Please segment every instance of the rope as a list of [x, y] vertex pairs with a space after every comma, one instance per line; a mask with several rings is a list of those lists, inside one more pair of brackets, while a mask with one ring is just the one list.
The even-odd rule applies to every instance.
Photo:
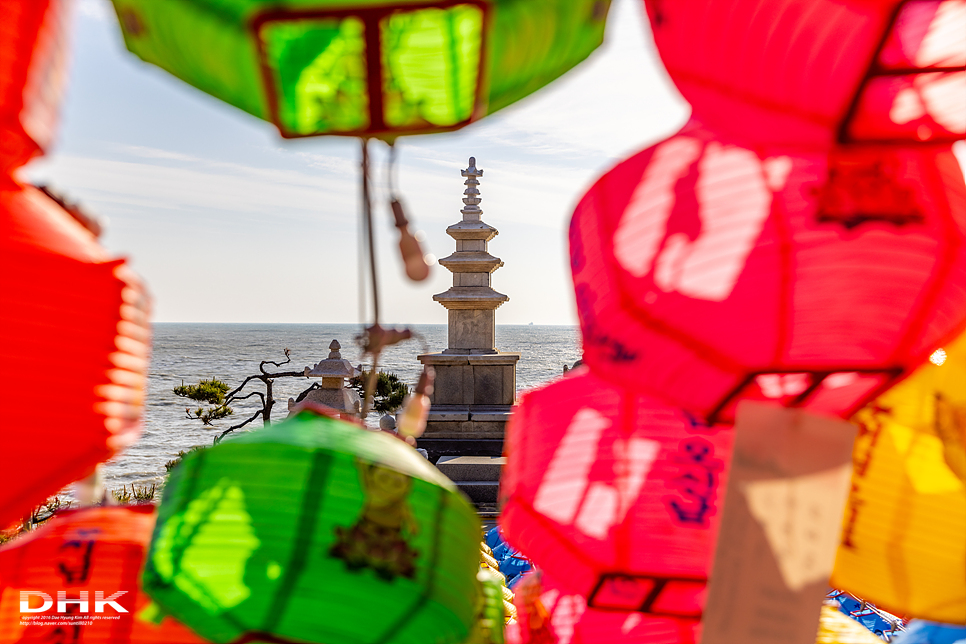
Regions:
[[[366, 251], [369, 261], [373, 310], [373, 322], [370, 328], [377, 328], [379, 324], [379, 299], [374, 232], [372, 217], [372, 201], [370, 191], [370, 165], [368, 145], [368, 139], [362, 138], [362, 191], [363, 213], [363, 228], [365, 233]], [[365, 384], [361, 417], [364, 423], [371, 407], [377, 381], [378, 363], [382, 347], [378, 345], [372, 353], [372, 365]]]

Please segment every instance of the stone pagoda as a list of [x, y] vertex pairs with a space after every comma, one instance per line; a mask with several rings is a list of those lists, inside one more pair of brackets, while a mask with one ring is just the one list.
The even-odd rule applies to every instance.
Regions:
[[501, 453], [504, 428], [515, 399], [517, 353], [501, 353], [495, 346], [495, 310], [510, 298], [491, 288], [491, 276], [504, 262], [488, 253], [488, 244], [498, 233], [497, 229], [483, 222], [479, 186], [483, 171], [475, 166], [475, 158], [469, 157], [469, 167], [460, 173], [466, 178], [463, 201], [462, 220], [448, 227], [446, 231], [456, 242], [456, 251], [438, 262], [453, 274], [453, 287], [433, 298], [448, 310], [448, 347], [440, 353], [419, 355], [420, 362], [435, 368], [436, 376], [432, 404], [426, 431], [418, 445], [426, 447], [433, 459], [441, 455], [471, 454], [497, 456]]
[[340, 343], [334, 339], [329, 346], [330, 351], [327, 359], [319, 361], [313, 368], [305, 367], [304, 374], [307, 378], [321, 378], [318, 386], [304, 393], [297, 400], [289, 397], [288, 406], [290, 414], [296, 404], [305, 399], [325, 405], [338, 411], [353, 414], [359, 414], [361, 410], [361, 399], [356, 391], [346, 386], [345, 379], [353, 377], [359, 373], [348, 360], [342, 358]]

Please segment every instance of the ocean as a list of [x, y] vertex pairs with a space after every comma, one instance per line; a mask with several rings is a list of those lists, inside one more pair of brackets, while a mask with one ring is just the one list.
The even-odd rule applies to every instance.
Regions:
[[[197, 408], [198, 404], [175, 395], [172, 390], [181, 383], [192, 384], [203, 378], [218, 378], [233, 388], [247, 376], [258, 372], [258, 363], [263, 360], [284, 361], [284, 348], [290, 349], [292, 362], [277, 370], [301, 370], [327, 357], [331, 340], [336, 339], [342, 344], [341, 355], [356, 366], [363, 362], [355, 339], [362, 327], [355, 324], [219, 324], [159, 323], [154, 326], [153, 351], [143, 431], [140, 441], [104, 465], [105, 483], [110, 490], [129, 484], [148, 485], [161, 483], [166, 473], [164, 464], [176, 457], [177, 453], [197, 445], [210, 445], [217, 434], [251, 415], [260, 406], [258, 402], [243, 401], [234, 405], [235, 415], [215, 422], [215, 427], [204, 427], [200, 421], [186, 418], [185, 407]], [[565, 365], [570, 366], [580, 358], [579, 329], [572, 326], [498, 325], [495, 330], [498, 350], [522, 354], [517, 369], [518, 393], [560, 376]], [[380, 361], [380, 369], [396, 373], [406, 384], [415, 385], [421, 368], [416, 355], [444, 350], [447, 343], [447, 325], [416, 325], [412, 327], [419, 337], [386, 349]], [[312, 381], [304, 378], [283, 378], [275, 382], [276, 403], [272, 421], [281, 421], [287, 414], [287, 401], [309, 386]], [[249, 384], [250, 391], [259, 390], [261, 383]], [[260, 418], [248, 427], [261, 427]], [[373, 413], [368, 421], [374, 423], [377, 417]]]

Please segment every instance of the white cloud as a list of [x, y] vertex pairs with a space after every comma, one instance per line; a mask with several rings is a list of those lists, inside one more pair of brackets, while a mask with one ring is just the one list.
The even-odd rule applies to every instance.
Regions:
[[[72, 197], [96, 203], [107, 203], [177, 210], [196, 210], [202, 212], [248, 213], [283, 219], [302, 218], [331, 218], [354, 216], [357, 207], [352, 195], [345, 194], [343, 178], [247, 166], [227, 162], [206, 160], [179, 154], [134, 147], [133, 151], [147, 158], [166, 160], [181, 160], [183, 164], [175, 167], [155, 163], [122, 161], [98, 158], [61, 155], [48, 162], [31, 166], [28, 175], [32, 180], [52, 183], [70, 191]], [[132, 208], [130, 215], [138, 215]]]
[[[358, 161], [351, 161], [342, 157], [312, 153], [302, 151], [293, 152], [299, 158], [305, 161], [309, 167], [339, 174], [344, 177], [360, 173], [360, 166]], [[278, 152], [291, 153], [287, 150], [279, 149]]]
[[162, 159], [176, 161], [195, 163], [200, 163], [211, 162], [195, 156], [177, 152], [142, 146], [116, 144], [111, 147], [119, 153], [137, 157], [153, 159]]

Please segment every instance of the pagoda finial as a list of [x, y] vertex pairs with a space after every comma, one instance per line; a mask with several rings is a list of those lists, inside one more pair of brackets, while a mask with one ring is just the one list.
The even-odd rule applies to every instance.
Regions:
[[483, 212], [479, 205], [481, 201], [480, 193], [477, 187], [480, 185], [478, 178], [483, 176], [483, 170], [476, 167], [476, 161], [475, 157], [469, 157], [469, 167], [461, 171], [461, 175], [466, 178], [463, 202], [465, 205], [461, 212], [463, 216], [463, 221], [480, 221]]

